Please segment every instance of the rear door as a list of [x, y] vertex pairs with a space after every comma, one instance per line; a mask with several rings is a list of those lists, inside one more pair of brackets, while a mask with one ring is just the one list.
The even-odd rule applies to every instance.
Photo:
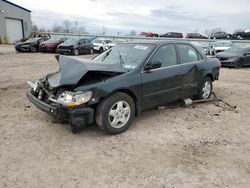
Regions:
[[184, 97], [191, 96], [196, 94], [199, 88], [201, 82], [203, 78], [203, 73], [205, 70], [205, 62], [203, 58], [199, 52], [192, 46], [188, 44], [176, 44], [176, 47], [178, 56], [178, 60], [183, 72], [182, 79], [182, 90], [181, 95], [182, 99]]
[[244, 65], [250, 65], [250, 48], [246, 50], [244, 54]]
[[182, 71], [180, 67], [177, 63], [177, 56], [174, 44], [167, 44], [158, 48], [154, 54], [149, 61], [148, 64], [152, 64], [155, 62], [161, 62], [161, 67], [148, 71], [142, 70], [142, 76], [141, 74], [142, 82], [143, 108], [146, 109], [154, 107], [158, 105], [164, 104], [168, 102], [173, 101], [179, 98], [179, 95], [182, 84], [182, 76], [181, 78]]

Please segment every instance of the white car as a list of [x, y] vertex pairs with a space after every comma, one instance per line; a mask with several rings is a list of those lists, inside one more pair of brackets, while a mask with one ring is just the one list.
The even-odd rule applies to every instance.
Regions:
[[109, 49], [108, 44], [112, 42], [111, 40], [104, 40], [100, 39], [97, 39], [93, 40], [93, 46], [95, 47], [93, 47], [95, 51], [99, 51], [97, 52], [101, 53], [106, 50]]
[[114, 41], [110, 43], [107, 44], [108, 48], [111, 48], [120, 43], [125, 42], [124, 40], [117, 40], [115, 41]]
[[219, 52], [223, 52], [229, 49], [230, 48], [235, 47], [235, 45], [230, 41], [220, 41], [216, 42], [211, 46], [210, 55], [214, 55]]

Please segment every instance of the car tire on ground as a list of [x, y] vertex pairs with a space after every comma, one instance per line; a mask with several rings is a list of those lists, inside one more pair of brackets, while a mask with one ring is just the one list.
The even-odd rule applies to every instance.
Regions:
[[102, 53], [103, 52], [103, 48], [101, 47], [100, 46], [99, 53]]
[[196, 98], [201, 99], [206, 99], [210, 98], [210, 95], [211, 97], [213, 87], [211, 78], [209, 77], [205, 77], [205, 79], [204, 79], [198, 92], [198, 96], [197, 94]]
[[105, 131], [110, 134], [118, 134], [123, 132], [128, 129], [132, 122], [135, 116], [135, 105], [133, 99], [128, 95], [124, 93], [120, 92], [116, 92], [107, 98], [101, 101], [96, 110], [95, 119], [95, 120], [97, 124], [100, 129]]
[[74, 49], [73, 52], [73, 53], [75, 56], [79, 55], [79, 50], [78, 49]]
[[242, 60], [238, 60], [240, 61], [236, 61], [234, 67], [240, 69], [238, 68], [242, 68]]
[[36, 47], [32, 46], [31, 45], [30, 50], [33, 54], [34, 53], [37, 51]]
[[93, 54], [94, 52], [93, 48], [90, 48], [89, 53], [89, 54]]

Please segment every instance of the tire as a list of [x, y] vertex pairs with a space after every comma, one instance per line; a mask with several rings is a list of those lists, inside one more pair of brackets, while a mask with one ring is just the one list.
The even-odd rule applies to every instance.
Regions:
[[135, 105], [133, 99], [128, 95], [124, 93], [120, 92], [116, 92], [109, 97], [101, 101], [96, 110], [95, 119], [95, 120], [97, 124], [100, 129], [105, 131], [109, 134], [118, 134], [123, 132], [128, 129], [132, 122], [135, 116]]
[[238, 60], [240, 61], [236, 61], [234, 67], [238, 69], [241, 68], [242, 68], [242, 60]]
[[99, 49], [99, 53], [102, 53], [103, 52], [103, 48], [102, 47]]
[[74, 49], [73, 51], [73, 55], [77, 56], [78, 54], [79, 56], [79, 50], [78, 49]]
[[36, 47], [32, 46], [31, 45], [30, 49], [32, 53], [35, 53], [37, 51]]
[[[211, 78], [207, 77], [204, 78], [206, 79], [204, 79], [198, 92], [198, 95], [195, 97], [198, 99], [209, 99], [212, 93], [213, 87], [212, 81]], [[208, 84], [211, 86], [206, 85]]]
[[93, 48], [90, 48], [89, 53], [89, 54], [93, 54], [94, 52]]

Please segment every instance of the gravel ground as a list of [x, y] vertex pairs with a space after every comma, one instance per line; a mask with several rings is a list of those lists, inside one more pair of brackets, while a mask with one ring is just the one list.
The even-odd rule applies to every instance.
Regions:
[[[107, 135], [95, 126], [89, 126], [79, 134], [71, 134], [68, 124], [60, 124], [56, 122], [46, 114], [37, 109], [27, 101], [25, 95], [29, 88], [25, 82], [27, 79], [34, 80], [46, 74], [57, 70], [58, 66], [53, 54], [37, 53], [16, 53], [13, 46], [5, 45], [0, 45], [0, 170], [0, 187], [127, 187], [202, 187], [206, 188], [213, 187], [249, 187], [250, 181], [250, 68], [238, 69], [232, 69], [222, 68], [220, 80], [214, 83], [214, 91], [218, 97], [233, 106], [238, 106], [234, 109], [221, 102], [214, 102], [194, 105], [186, 108], [170, 106], [162, 110], [153, 110], [142, 113], [125, 133], [114, 136]], [[82, 58], [91, 58], [83, 54]]]

